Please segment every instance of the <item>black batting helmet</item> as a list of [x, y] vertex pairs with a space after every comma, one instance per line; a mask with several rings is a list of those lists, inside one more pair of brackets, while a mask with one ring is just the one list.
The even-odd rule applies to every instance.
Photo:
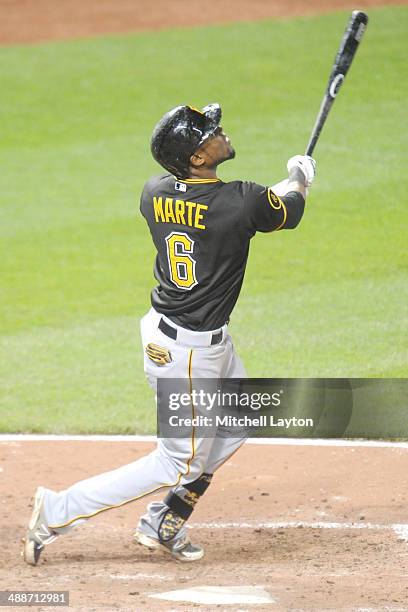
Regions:
[[189, 174], [190, 160], [191, 155], [203, 144], [206, 139], [213, 135], [219, 124], [221, 117], [221, 109], [219, 104], [214, 103], [206, 106], [201, 111], [188, 105], [178, 106], [166, 113], [158, 123], [154, 129], [151, 140], [151, 152], [156, 161], [167, 170], [179, 178], [187, 178]]

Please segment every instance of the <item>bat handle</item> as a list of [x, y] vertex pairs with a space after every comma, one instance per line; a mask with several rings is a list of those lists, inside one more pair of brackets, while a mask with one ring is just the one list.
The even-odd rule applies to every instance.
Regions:
[[310, 137], [308, 145], [307, 144], [305, 155], [313, 156], [312, 155], [324, 125], [326, 119], [334, 100], [332, 97], [326, 94], [322, 101], [316, 121]]
[[312, 156], [314, 150], [317, 142], [317, 137], [313, 137], [315, 138], [311, 139], [306, 149], [305, 154], [307, 156]]

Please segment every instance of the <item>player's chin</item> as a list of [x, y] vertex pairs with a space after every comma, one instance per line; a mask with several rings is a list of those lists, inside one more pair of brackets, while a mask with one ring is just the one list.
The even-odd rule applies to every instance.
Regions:
[[222, 157], [220, 157], [217, 163], [217, 165], [221, 164], [226, 161], [233, 159], [235, 159], [234, 158], [236, 154], [234, 148], [231, 146], [229, 146]]
[[234, 159], [236, 155], [235, 149], [231, 146], [230, 146], [228, 151], [227, 153], [226, 160]]

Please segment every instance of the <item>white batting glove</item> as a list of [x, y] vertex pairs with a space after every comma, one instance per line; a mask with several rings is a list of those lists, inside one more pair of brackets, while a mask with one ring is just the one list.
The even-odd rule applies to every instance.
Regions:
[[304, 155], [296, 155], [289, 159], [287, 164], [287, 168], [289, 175], [289, 181], [298, 181], [306, 187], [311, 187], [316, 173], [316, 161], [312, 157]]

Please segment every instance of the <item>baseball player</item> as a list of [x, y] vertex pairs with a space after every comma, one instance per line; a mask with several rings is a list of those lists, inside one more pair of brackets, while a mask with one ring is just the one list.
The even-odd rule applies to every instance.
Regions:
[[[251, 238], [258, 232], [271, 232], [295, 228], [302, 218], [307, 190], [311, 185], [315, 174], [315, 161], [309, 157], [298, 155], [288, 161], [289, 177], [273, 188], [239, 180], [225, 183], [217, 175], [218, 165], [236, 156], [231, 143], [220, 125], [221, 109], [218, 104], [210, 104], [201, 111], [189, 106], [179, 106], [166, 113], [154, 129], [151, 142], [152, 155], [167, 172], [146, 182], [141, 198], [141, 212], [147, 222], [157, 253], [154, 270], [158, 284], [151, 293], [152, 309], [141, 319], [141, 333], [146, 377], [155, 391], [158, 378], [180, 379], [180, 393], [191, 393], [193, 379], [241, 378], [246, 376], [244, 366], [235, 351], [228, 329], [229, 318], [239, 295], [245, 271]], [[203, 549], [189, 541], [185, 525], [199, 499], [207, 489], [214, 473], [245, 441], [245, 433], [232, 437], [226, 433], [211, 437], [200, 437], [192, 426], [186, 438], [159, 439], [156, 449], [146, 456], [112, 471], [81, 481], [60, 492], [39, 487], [35, 495], [33, 511], [26, 534], [23, 554], [26, 562], [35, 566], [44, 546], [76, 525], [96, 515], [163, 490], [167, 492], [162, 502], [152, 502], [139, 522], [135, 536], [137, 542], [151, 549], [161, 548], [179, 561], [194, 561], [203, 557]], [[194, 405], [183, 407], [186, 415], [194, 415]]]

